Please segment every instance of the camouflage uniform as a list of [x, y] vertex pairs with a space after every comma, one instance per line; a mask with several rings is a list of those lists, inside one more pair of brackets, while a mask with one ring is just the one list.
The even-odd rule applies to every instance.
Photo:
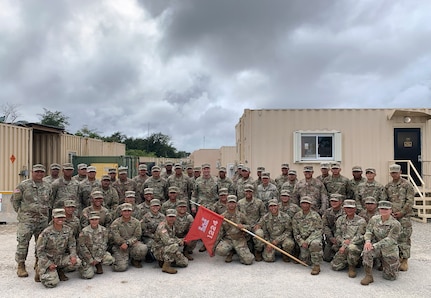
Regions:
[[[271, 243], [275, 241], [277, 242], [277, 247], [281, 248], [288, 253], [292, 253], [295, 243], [293, 239], [292, 232], [292, 224], [290, 216], [285, 213], [279, 211], [277, 215], [274, 215], [270, 212], [266, 213], [261, 219], [259, 223], [263, 231], [264, 239]], [[256, 245], [256, 249], [263, 252], [262, 256], [265, 262], [275, 262], [275, 250], [273, 249], [270, 251], [264, 248], [264, 243], [260, 241]]]
[[115, 212], [117, 208], [119, 205], [119, 199], [118, 192], [111, 186], [110, 185], [107, 189], [99, 188], [94, 190], [98, 190], [102, 192], [103, 196], [103, 206], [105, 206], [111, 213]]
[[142, 238], [143, 242], [147, 245], [150, 250], [154, 244], [154, 235], [159, 224], [161, 222], [165, 219], [165, 215], [159, 212], [156, 214], [150, 211], [143, 216], [142, 223]]
[[210, 209], [211, 210], [218, 214], [223, 214], [227, 209], [227, 208], [226, 204], [224, 204], [219, 201], [218, 201], [214, 203]]
[[51, 184], [60, 177], [54, 178], [50, 175], [51, 176], [47, 176], [43, 178], [44, 183], [45, 182], [49, 182], [47, 183]]
[[79, 235], [79, 234], [81, 231], [81, 226], [80, 221], [78, 217], [74, 215], [71, 216], [73, 217], [68, 218], [66, 217], [64, 221], [64, 225], [68, 226], [72, 231], [72, 234], [76, 240]]
[[195, 182], [194, 190], [193, 192], [191, 201], [201, 204], [205, 207], [209, 208], [215, 203], [218, 198], [217, 189], [217, 183], [216, 178], [212, 177], [207, 178], [199, 177]]
[[[334, 257], [331, 263], [332, 270], [340, 270], [345, 269], [347, 265], [352, 266], [356, 266], [359, 260], [363, 249], [364, 239], [364, 235], [366, 227], [366, 221], [361, 217], [355, 214], [353, 219], [348, 219], [347, 215], [343, 215], [337, 218], [336, 225], [336, 230], [335, 235], [337, 242], [337, 252]], [[343, 246], [345, 247], [344, 253], [340, 253], [339, 248]], [[345, 246], [344, 240], [350, 240], [350, 244]]]
[[288, 174], [284, 175], [283, 174], [281, 175], [275, 179], [275, 184], [279, 192], [281, 191], [283, 184], [289, 181], [288, 178]]
[[[322, 245], [321, 241], [322, 237], [322, 220], [320, 216], [316, 211], [310, 210], [308, 214], [304, 214], [303, 210], [299, 210], [294, 216], [292, 221], [293, 233], [295, 241], [297, 242], [300, 248], [300, 258], [301, 260], [310, 264], [310, 260], [312, 265], [320, 265], [322, 258]], [[301, 244], [306, 243], [308, 244], [308, 248], [303, 248]]]
[[283, 204], [283, 202], [280, 202], [279, 205], [279, 211], [286, 213], [290, 216], [291, 219], [293, 219], [293, 217], [297, 212], [301, 210], [301, 208], [297, 205], [293, 203], [289, 202], [287, 203], [289, 204]]
[[270, 183], [265, 187], [263, 184], [261, 184], [257, 187], [257, 191], [256, 196], [257, 198], [264, 202], [265, 206], [267, 206], [269, 200], [274, 199], [278, 201], [279, 195], [279, 193], [276, 186], [274, 184]]
[[119, 204], [120, 204], [124, 203], [126, 195], [125, 196], [126, 191], [135, 191], [135, 193], [137, 189], [136, 182], [129, 178], [127, 178], [126, 181], [122, 181], [119, 179], [112, 183], [112, 187], [117, 191], [119, 198]]
[[358, 188], [360, 184], [364, 183], [368, 180], [364, 177], [360, 177], [362, 178], [358, 180], [352, 179], [349, 180], [349, 187], [351, 191], [352, 196], [351, 199], [354, 199], [357, 192], [358, 192]]
[[91, 205], [91, 194], [93, 190], [97, 188], [97, 189], [101, 188], [101, 184], [99, 180], [90, 181], [88, 178], [80, 182], [78, 189], [78, 197], [80, 202], [81, 210]]
[[329, 178], [329, 174], [326, 176], [320, 175], [316, 177], [316, 179], [323, 183], [324, 183], [324, 181], [328, 176]]
[[392, 181], [388, 183], [385, 187], [386, 192], [388, 199], [388, 201], [392, 202], [392, 209], [393, 213], [400, 212], [404, 215], [401, 218], [397, 219], [401, 225], [401, 231], [398, 240], [397, 239], [400, 252], [400, 257], [406, 259], [410, 258], [411, 240], [412, 229], [411, 216], [413, 215], [414, 195], [414, 190], [412, 185], [404, 178], [400, 178], [397, 182]]
[[161, 213], [166, 215], [166, 211], [169, 209], [176, 209], [178, 201], [178, 198], [174, 201], [169, 200], [163, 203], [161, 207]]
[[364, 183], [359, 184], [354, 198], [355, 199], [358, 212], [359, 212], [365, 209], [365, 199], [370, 196], [374, 197], [376, 199], [377, 203], [380, 201], [386, 201], [387, 199], [387, 195], [385, 189], [383, 185], [376, 181], [372, 181], [372, 182], [365, 181]]
[[74, 176], [71, 178], [79, 183], [85, 180], [86, 178], [87, 180], [87, 178], [86, 174], [85, 176], [81, 176], [78, 174]]
[[183, 255], [182, 250], [180, 246], [181, 240], [176, 235], [176, 229], [175, 225], [171, 227], [168, 225], [166, 221], [162, 221], [158, 226], [154, 234], [154, 244], [152, 248], [152, 251], [156, 259], [160, 261], [172, 263], [175, 262], [176, 265], [180, 267], [187, 267], [188, 263], [188, 259]]
[[217, 178], [217, 185], [216, 189], [217, 193], [218, 193], [220, 189], [225, 188], [229, 189], [228, 190], [228, 194], [235, 194], [235, 187], [234, 183], [232, 179], [228, 177], [226, 177], [222, 179], [221, 178]]
[[16, 188], [11, 198], [11, 202], [14, 209], [18, 214], [17, 241], [17, 250], [15, 256], [16, 263], [25, 262], [28, 254], [29, 243], [33, 235], [34, 235], [36, 243], [40, 233], [48, 226], [48, 216], [53, 204], [51, 193], [51, 187], [48, 182], [35, 183], [32, 179], [28, 179], [21, 182]]
[[89, 218], [90, 212], [96, 211], [99, 212], [100, 219], [99, 220], [99, 224], [104, 227], [108, 228], [111, 223], [113, 220], [112, 216], [109, 210], [106, 208], [102, 206], [100, 210], [95, 210], [93, 205], [90, 206], [85, 208], [82, 212], [81, 219], [80, 217], [81, 227], [85, 227], [89, 225]]
[[166, 180], [162, 178], [156, 179], [153, 177], [151, 177], [147, 179], [143, 185], [143, 187], [142, 191], [146, 188], [153, 188], [153, 195], [154, 199], [158, 199], [162, 203], [166, 201], [168, 196], [167, 195], [168, 191], [167, 182]]
[[333, 175], [329, 176], [324, 179], [324, 184], [327, 190], [328, 194], [328, 195], [333, 194], [335, 193], [340, 194], [345, 196], [345, 199], [348, 199], [353, 198], [353, 193], [350, 187], [349, 183], [349, 179], [344, 176], [340, 175], [338, 177], [334, 177]]
[[363, 251], [363, 264], [369, 268], [372, 268], [373, 264], [373, 258], [382, 258], [383, 272], [383, 277], [386, 279], [393, 280], [397, 277], [399, 265], [399, 251], [397, 243], [401, 229], [401, 224], [391, 216], [383, 223], [381, 216], [378, 215], [371, 218], [366, 228], [366, 232], [364, 236], [364, 241], [370, 240], [372, 243], [374, 248], [369, 251]]
[[251, 227], [254, 227], [266, 213], [266, 208], [264, 203], [259, 199], [253, 197], [250, 201], [245, 198], [242, 199], [238, 201], [238, 209], [241, 213], [245, 214]]
[[[179, 238], [184, 238], [190, 229], [191, 225], [192, 225], [194, 220], [193, 216], [189, 213], [185, 213], [182, 217], [177, 211], [177, 214], [175, 224], [175, 236]], [[189, 251], [193, 251], [196, 246], [197, 242], [198, 241], [192, 241], [189, 243], [185, 244], [184, 249], [185, 252]]]
[[[140, 222], [143, 218], [143, 213], [141, 208], [135, 204], [131, 204], [133, 209], [132, 208], [132, 212], [131, 216], [139, 220]], [[118, 206], [113, 216], [114, 217], [113, 220], [114, 220], [122, 216], [121, 213], [121, 206], [122, 205]]]
[[170, 176], [167, 180], [167, 188], [172, 187], [170, 186], [175, 186], [177, 187], [179, 191], [177, 193], [177, 200], [185, 200], [189, 202], [193, 188], [193, 184], [191, 180], [185, 174], [181, 174], [181, 176], [173, 175]]
[[323, 256], [323, 260], [330, 262], [334, 256], [336, 251], [338, 250], [338, 245], [331, 243], [331, 238], [335, 240], [336, 222], [338, 218], [344, 214], [343, 208], [338, 209], [340, 210], [335, 211], [332, 207], [327, 209], [324, 213], [322, 218], [324, 241]]
[[236, 193], [238, 200], [238, 201], [246, 196], [244, 191], [245, 185], [249, 184], [253, 185], [254, 183], [254, 181], [252, 177], [250, 175], [248, 178], [244, 179], [244, 177], [241, 178], [237, 180], [235, 187], [236, 187]]
[[139, 176], [135, 176], [132, 180], [136, 183], [136, 203], [139, 204], [143, 202], [144, 200], [144, 195], [143, 191], [144, 191], [143, 185], [145, 182], [149, 177], [148, 175], [143, 176], [137, 175]]
[[[125, 271], [127, 270], [129, 258], [134, 259], [132, 260], [140, 261], [144, 259], [148, 251], [147, 246], [139, 241], [141, 237], [142, 233], [141, 224], [135, 217], [131, 217], [129, 221], [125, 222], [122, 217], [115, 219], [111, 226], [111, 237], [114, 244], [112, 248], [113, 254], [115, 261], [113, 265], [113, 271]], [[125, 243], [128, 245], [127, 251], [120, 249], [120, 246]]]
[[368, 223], [371, 218], [376, 215], [379, 215], [379, 212], [377, 208], [373, 211], [375, 212], [370, 213], [365, 209], [361, 211], [358, 215], [363, 218], [364, 218], [367, 223]]
[[151, 212], [150, 210], [150, 206], [149, 202], [144, 201], [144, 202], [140, 203], [142, 204], [137, 205], [138, 208], [140, 208], [142, 214], [142, 218], [146, 213]]
[[61, 177], [54, 181], [51, 186], [52, 188], [52, 192], [53, 208], [64, 208], [64, 200], [71, 199], [75, 200], [77, 210], [81, 210], [80, 203], [78, 196], [79, 181], [72, 179], [68, 181]]
[[324, 185], [318, 180], [312, 177], [309, 182], [304, 179], [300, 180], [296, 185], [293, 193], [291, 197], [291, 200], [299, 202], [299, 199], [304, 196], [309, 196], [313, 201], [311, 205], [312, 209], [316, 211], [320, 214], [323, 214], [328, 207], [328, 194], [326, 189]]
[[[251, 265], [254, 260], [254, 255], [251, 253], [247, 244], [247, 241], [243, 231], [225, 221], [223, 221], [218, 237], [219, 242], [216, 248], [216, 253], [221, 256], [226, 256], [233, 250], [235, 250], [239, 257], [241, 263], [247, 265]], [[227, 211], [221, 215], [227, 219], [237, 224], [242, 224], [247, 229], [251, 228], [250, 227], [247, 217], [242, 213], [236, 210], [233, 214]]]
[[[298, 182], [298, 180], [295, 180], [294, 183], [290, 183], [292, 182], [288, 180], [288, 181], [283, 184], [281, 188], [281, 190], [289, 190], [290, 193], [293, 194], [296, 186]], [[291, 198], [294, 200], [291, 202], [297, 205], [298, 205], [299, 201], [298, 202], [297, 198]]]
[[109, 235], [108, 230], [104, 227], [100, 225], [95, 229], [90, 226], [85, 227], [80, 234], [78, 240], [78, 254], [82, 262], [79, 272], [82, 278], [87, 279], [91, 279], [95, 274], [94, 270], [94, 266], [91, 264], [95, 261], [104, 265], [112, 265], [114, 259], [111, 255], [107, 250], [107, 247]]
[[[51, 288], [56, 286], [60, 282], [58, 273], [58, 269], [62, 269], [66, 268], [75, 269], [79, 267], [81, 262], [77, 257], [77, 263], [73, 267], [70, 261], [71, 257], [76, 257], [76, 241], [71, 229], [68, 226], [64, 225], [60, 231], [56, 230], [53, 225], [50, 225], [41, 233], [37, 241], [36, 250], [37, 248], [38, 263], [38, 267], [41, 283], [46, 287]], [[57, 269], [51, 271], [49, 268], [51, 264], [57, 265]]]

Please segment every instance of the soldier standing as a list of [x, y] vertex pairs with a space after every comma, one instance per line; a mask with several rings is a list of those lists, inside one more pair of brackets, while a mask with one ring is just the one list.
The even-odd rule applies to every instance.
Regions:
[[153, 190], [153, 195], [154, 199], [158, 199], [161, 203], [164, 203], [167, 199], [167, 194], [168, 190], [167, 185], [167, 181], [160, 176], [160, 174], [161, 170], [159, 166], [153, 166], [152, 169], [152, 175], [151, 177], [147, 179], [143, 185], [144, 189], [147, 188], [152, 188]]
[[321, 175], [317, 176], [316, 179], [323, 183], [325, 178], [328, 177], [329, 177], [329, 172], [330, 164], [327, 162], [321, 162], [320, 167]]
[[75, 200], [76, 206], [80, 210], [80, 202], [78, 198], [78, 194], [79, 182], [72, 178], [74, 168], [71, 163], [64, 163], [63, 166], [63, 176], [54, 181], [51, 185], [52, 189], [52, 197], [54, 208], [64, 208], [64, 200], [71, 199]]
[[103, 199], [103, 206], [105, 206], [109, 211], [113, 213], [117, 208], [119, 204], [119, 198], [118, 193], [111, 185], [111, 183], [109, 175], [103, 175], [101, 178], [101, 186], [98, 190], [102, 191]]
[[[206, 208], [210, 208], [214, 204], [217, 199], [217, 183], [216, 178], [212, 177], [210, 173], [211, 169], [209, 164], [203, 164], [202, 169], [203, 175], [197, 179], [196, 179], [191, 201], [198, 203]], [[196, 205], [192, 204], [191, 207], [192, 214], [196, 214]]]
[[335, 193], [341, 194], [345, 198], [349, 199], [353, 198], [353, 193], [350, 187], [349, 180], [347, 177], [340, 175], [341, 169], [340, 163], [336, 162], [331, 165], [331, 171], [332, 175], [325, 178], [324, 180], [324, 184], [327, 190], [328, 194], [329, 195]]
[[90, 206], [85, 208], [82, 212], [80, 221], [82, 227], [86, 227], [90, 223], [89, 218], [90, 213], [94, 211], [98, 212], [98, 224], [99, 224], [105, 227], [109, 227], [109, 226], [113, 220], [111, 212], [103, 206], [104, 198], [103, 194], [100, 190], [96, 190], [91, 193], [91, 197], [92, 203]]
[[227, 189], [229, 194], [234, 194], [235, 192], [235, 188], [232, 179], [226, 176], [226, 168], [224, 167], [220, 167], [219, 171], [219, 175], [217, 181], [217, 191], [218, 193], [220, 189], [225, 188]]
[[87, 177], [87, 164], [81, 163], [82, 164], [78, 164], [77, 168], [78, 170], [78, 174], [72, 177], [78, 182], [80, 182], [86, 179]]
[[387, 200], [387, 195], [384, 186], [375, 180], [376, 172], [375, 168], [368, 168], [365, 170], [366, 174], [366, 181], [358, 185], [354, 198], [356, 202], [359, 212], [365, 208], [365, 199], [368, 197], [373, 197], [377, 203], [382, 200]]
[[43, 181], [48, 182], [50, 185], [54, 181], [60, 177], [59, 175], [61, 168], [61, 167], [58, 163], [54, 163], [50, 165], [50, 175], [43, 178]]
[[177, 187], [178, 190], [177, 195], [177, 199], [180, 200], [185, 200], [189, 202], [193, 188], [193, 184], [191, 180], [184, 174], [182, 170], [182, 166], [179, 164], [175, 164], [174, 169], [174, 174], [170, 176], [167, 180], [167, 185], [168, 189], [173, 186]]
[[135, 191], [135, 193], [137, 189], [136, 184], [136, 182], [131, 179], [127, 177], [128, 172], [128, 168], [123, 166], [122, 166], [118, 168], [118, 178], [116, 181], [112, 183], [113, 188], [117, 190], [119, 198], [119, 203], [121, 204], [125, 202], [125, 199], [126, 191]]
[[[296, 185], [298, 183], [297, 174], [296, 170], [292, 170], [292, 169], [288, 171], [288, 180], [282, 185], [281, 190], [287, 190], [291, 193], [293, 193]], [[296, 201], [292, 203], [298, 204], [299, 202]]]
[[245, 197], [245, 185], [249, 184], [253, 185], [254, 184], [254, 180], [253, 179], [250, 175], [250, 170], [249, 168], [244, 166], [241, 171], [241, 173], [242, 177], [236, 181], [236, 194], [239, 201]]
[[285, 163], [281, 164], [281, 175], [275, 179], [275, 185], [276, 185], [279, 192], [280, 192], [283, 184], [288, 181], [289, 164], [288, 163]]
[[266, 206], [267, 206], [268, 202], [273, 199], [278, 200], [279, 194], [277, 188], [274, 184], [270, 183], [270, 173], [266, 172], [263, 172], [261, 178], [262, 178], [262, 182], [257, 188], [257, 198], [263, 201], [265, 205]]
[[367, 223], [368, 223], [370, 219], [374, 216], [379, 214], [377, 207], [377, 202], [375, 198], [371, 196], [365, 198], [365, 209], [361, 211], [358, 215], [365, 219]]
[[94, 189], [102, 187], [100, 181], [96, 179], [96, 168], [93, 166], [89, 166], [87, 169], [87, 178], [81, 181], [79, 185], [78, 191], [78, 195], [80, 202], [81, 210], [91, 205], [91, 194]]
[[138, 167], [138, 175], [136, 176], [132, 179], [136, 184], [136, 203], [139, 204], [144, 200], [144, 196], [143, 191], [144, 190], [143, 185], [145, 182], [149, 177], [147, 174], [147, 165], [145, 164], [140, 164]]
[[291, 196], [289, 191], [287, 190], [282, 190], [281, 193], [280, 197], [279, 210], [282, 212], [286, 213], [291, 217], [289, 218], [293, 219], [293, 217], [301, 208], [297, 205], [291, 202], [290, 200]]
[[227, 196], [229, 195], [228, 190], [227, 188], [222, 188], [220, 189], [219, 190], [219, 200], [215, 203], [213, 205], [210, 209], [215, 212], [215, 213], [220, 214], [224, 213], [227, 209]]

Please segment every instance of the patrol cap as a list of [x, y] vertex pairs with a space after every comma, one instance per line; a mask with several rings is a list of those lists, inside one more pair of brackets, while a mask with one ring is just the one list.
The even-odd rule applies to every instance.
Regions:
[[228, 193], [228, 189], [226, 188], [221, 188], [219, 191], [219, 195], [227, 195]]
[[401, 170], [401, 166], [397, 164], [392, 164], [392, 166], [391, 164], [389, 168], [390, 172], [391, 173], [396, 172], [400, 172]]
[[128, 170], [128, 167], [122, 166], [121, 165], [118, 169], [118, 174], [127, 174]]
[[106, 180], [110, 180], [110, 176], [108, 175], [104, 175], [101, 177], [101, 181]]
[[40, 164], [35, 164], [34, 166], [33, 164], [32, 170], [33, 172], [38, 171], [40, 171], [45, 172], [46, 170], [44, 165]]
[[144, 191], [144, 195], [147, 194], [153, 194], [154, 192], [153, 193], [153, 188], [145, 188]]
[[249, 167], [243, 166], [241, 170], [244, 171], [250, 172], [250, 171]]
[[297, 174], [296, 170], [292, 170], [294, 169], [288, 171], [288, 175], [297, 175]]
[[176, 211], [177, 210], [171, 209], [167, 209], [166, 212], [166, 217], [175, 217], [177, 216]]
[[176, 206], [179, 207], [186, 207], [188, 206], [187, 201], [183, 200], [180, 200], [178, 201]]
[[368, 168], [364, 171], [367, 173], [370, 172], [375, 174], [376, 172], [377, 171], [373, 168]]
[[283, 191], [282, 189], [280, 195], [283, 196], [289, 196], [290, 198], [291, 194], [290, 191], [288, 189], [284, 189]]
[[62, 166], [63, 170], [74, 170], [74, 167], [72, 163], [64, 163]]
[[344, 201], [343, 206], [345, 208], [356, 208], [356, 204], [355, 200], [348, 199]]
[[353, 166], [352, 168], [352, 172], [362, 172], [362, 167], [360, 166]]
[[151, 171], [154, 172], [160, 172], [161, 170], [162, 169], [158, 166], [153, 166]]
[[219, 170], [219, 172], [225, 172], [226, 174], [227, 171], [225, 167], [220, 167]]
[[261, 172], [265, 171], [265, 167], [257, 167], [257, 172]]
[[55, 208], [57, 209], [53, 209], [52, 213], [52, 217], [55, 218], [57, 218], [66, 217], [65, 210], [62, 208]]
[[138, 170], [147, 170], [147, 165], [145, 164], [141, 164], [138, 166]]
[[96, 172], [96, 167], [92, 166], [88, 166], [90, 167], [87, 167], [87, 172]]
[[161, 205], [160, 200], [156, 199], [152, 199], [150, 202], [150, 206], [159, 206]]
[[340, 163], [338, 162], [334, 162], [333, 164], [332, 162], [331, 169], [337, 169], [341, 168]]
[[278, 206], [278, 204], [277, 200], [273, 199], [272, 199], [268, 201], [268, 206], [274, 206], [274, 205]]
[[116, 174], [117, 172], [116, 168], [109, 168], [108, 171], [109, 174]]
[[192, 169], [196, 172], [199, 171], [201, 171], [201, 167], [197, 166]]
[[186, 166], [186, 169], [193, 169], [193, 166], [189, 164], [189, 165]]
[[61, 168], [61, 166], [57, 163], [53, 163], [50, 165], [50, 169], [53, 170], [60, 170]]
[[300, 203], [307, 203], [311, 204], [312, 202], [311, 198], [308, 196], [303, 196], [302, 198], [301, 196]]
[[378, 206], [379, 209], [391, 209], [392, 207], [392, 203], [388, 201], [379, 201]]
[[132, 211], [133, 209], [133, 208], [132, 204], [128, 203], [122, 203], [124, 204], [120, 205], [121, 211], [129, 210]]
[[303, 171], [306, 172], [310, 172], [314, 171], [313, 168], [313, 166], [304, 166], [304, 167]]
[[125, 197], [128, 198], [135, 198], [136, 196], [136, 195], [135, 191], [126, 191], [125, 193]]
[[64, 207], [76, 207], [76, 204], [75, 200], [67, 199], [69, 200], [65, 200], [64, 203]]
[[167, 161], [165, 164], [165, 166], [173, 166], [173, 162], [171, 161]]
[[264, 178], [270, 178], [270, 173], [268, 172], [263, 172], [261, 177]]
[[87, 164], [83, 163], [80, 164], [79, 163], [77, 167], [78, 169], [79, 170], [87, 169]]
[[369, 196], [365, 198], [365, 204], [377, 204], [377, 202], [375, 198], [371, 196]]
[[102, 191], [96, 190], [91, 193], [91, 197], [95, 199], [97, 198], [101, 198], [103, 199], [104, 197]]
[[342, 200], [346, 197], [344, 195], [336, 193], [334, 193], [330, 195], [330, 201], [344, 201]]
[[320, 167], [322, 169], [329, 169], [330, 168], [330, 164], [326, 162], [321, 162]]
[[202, 165], [202, 169], [206, 168], [210, 168], [210, 164], [209, 163], [205, 163], [203, 164]]
[[180, 164], [175, 164], [174, 169], [182, 169], [182, 165]]
[[227, 200], [227, 202], [235, 202], [236, 204], [237, 200], [237, 196], [233, 195], [228, 195]]
[[288, 169], [289, 168], [289, 164], [288, 163], [285, 163], [281, 164], [281, 166], [282, 170], [283, 168], [287, 168]]
[[244, 187], [244, 191], [249, 191], [253, 192], [254, 190], [254, 186], [251, 184], [246, 184]]
[[244, 164], [240, 164], [236, 167], [239, 169], [242, 169], [244, 166]]
[[174, 186], [170, 186], [168, 190], [170, 194], [171, 193], [178, 193], [179, 192], [178, 187]]
[[88, 218], [89, 220], [96, 219], [100, 219], [100, 212], [98, 211], [90, 211], [89, 216], [88, 214]]

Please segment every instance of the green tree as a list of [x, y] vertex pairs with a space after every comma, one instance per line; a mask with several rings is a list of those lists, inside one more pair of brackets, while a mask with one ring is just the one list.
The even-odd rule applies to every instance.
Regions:
[[127, 138], [127, 136], [118, 131], [114, 133], [109, 137], [103, 137], [103, 140], [107, 142], [111, 142], [124, 143]]
[[81, 129], [76, 132], [75, 135], [78, 136], [90, 138], [99, 139], [103, 139], [103, 138], [99, 133], [97, 130], [88, 128], [87, 124], [86, 126], [85, 124]]
[[69, 125], [68, 121], [69, 117], [68, 117], [61, 112], [59, 111], [55, 111], [53, 112], [45, 108], [43, 108], [44, 112], [43, 114], [38, 114], [41, 120], [40, 124], [53, 126], [65, 129], [64, 128]]

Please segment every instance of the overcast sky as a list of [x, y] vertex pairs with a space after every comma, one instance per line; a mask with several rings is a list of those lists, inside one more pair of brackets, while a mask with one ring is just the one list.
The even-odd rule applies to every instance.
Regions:
[[43, 110], [60, 111], [70, 118], [69, 132], [74, 133], [85, 125], [107, 137], [118, 130], [129, 137], [147, 137], [148, 133], [161, 132], [170, 136], [177, 150], [191, 151], [201, 148], [218, 148], [225, 145], [235, 145], [235, 126], [245, 109], [306, 108], [374, 108], [431, 107], [431, 1], [409, 0], [366, 1], [348, 0], [278, 0], [140, 0], [68, 0], [0, 0], [0, 103], [17, 104], [21, 120], [37, 123]]

